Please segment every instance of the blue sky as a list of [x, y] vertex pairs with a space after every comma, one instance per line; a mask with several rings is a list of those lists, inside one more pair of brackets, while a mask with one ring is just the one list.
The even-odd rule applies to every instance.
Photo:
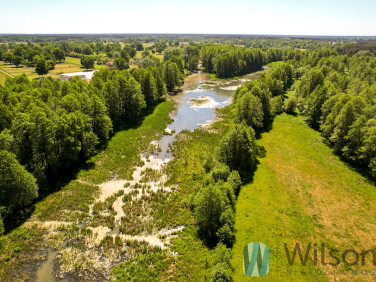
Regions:
[[206, 33], [239, 34], [273, 34], [296, 35], [367, 35], [376, 36], [376, 0], [359, 0], [355, 1], [343, 0], [312, 0], [308, 1], [286, 0], [216, 0], [192, 0], [188, 1], [174, 0], [161, 0], [157, 1], [147, 0], [74, 0], [49, 1], [33, 0], [0, 0], [0, 33]]

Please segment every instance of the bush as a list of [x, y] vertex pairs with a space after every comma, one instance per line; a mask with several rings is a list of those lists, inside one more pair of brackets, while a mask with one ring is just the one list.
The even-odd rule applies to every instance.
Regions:
[[376, 158], [373, 158], [370, 163], [369, 168], [371, 169], [371, 173], [374, 178], [376, 178]]
[[211, 174], [207, 174], [209, 175], [206, 175], [203, 181], [203, 186], [205, 186], [214, 185], [215, 183], [215, 182]]
[[225, 207], [230, 206], [234, 212], [235, 210], [235, 202], [236, 204], [235, 198], [234, 191], [230, 184], [226, 182], [222, 181], [221, 181], [217, 183], [216, 186], [221, 192], [223, 197], [223, 202], [224, 200]]
[[212, 281], [224, 281], [222, 282], [229, 281], [234, 281], [233, 276], [233, 272], [229, 269], [228, 269], [227, 265], [223, 263], [220, 263], [216, 265], [214, 269]]
[[297, 107], [297, 101], [295, 97], [289, 99], [284, 107], [284, 111], [289, 114], [295, 114], [295, 111]]
[[233, 244], [235, 240], [235, 236], [232, 228], [227, 224], [225, 224], [218, 230], [217, 235], [219, 239], [219, 241], [227, 246], [231, 247]]
[[275, 116], [282, 113], [283, 111], [283, 97], [281, 96], [276, 96], [271, 99], [271, 111], [273, 116]]
[[230, 175], [230, 171], [229, 167], [225, 164], [216, 162], [213, 169], [211, 174], [215, 182], [217, 182], [221, 180], [227, 180], [228, 176]]
[[234, 281], [232, 276], [233, 274], [234, 269], [231, 263], [232, 258], [232, 254], [231, 249], [227, 248], [224, 244], [219, 243], [216, 248], [215, 251], [216, 258], [215, 262], [215, 266], [213, 274], [213, 281]]
[[4, 226], [3, 221], [0, 213], [0, 236], [2, 236], [4, 232]]
[[235, 170], [231, 172], [227, 179], [227, 181], [231, 186], [233, 189], [235, 195], [238, 195], [240, 188], [242, 184], [242, 182], [241, 178], [239, 174], [236, 170]]
[[204, 165], [203, 165], [205, 170], [207, 173], [211, 171], [214, 166], [214, 162], [215, 162], [214, 158], [212, 154], [210, 154], [210, 156], [209, 154], [205, 160]]

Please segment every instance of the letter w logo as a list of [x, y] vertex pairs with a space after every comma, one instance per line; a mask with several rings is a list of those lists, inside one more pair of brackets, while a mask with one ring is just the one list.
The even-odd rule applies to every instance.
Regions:
[[264, 276], [268, 274], [269, 270], [269, 251], [268, 247], [264, 244], [259, 242], [254, 242], [246, 245], [243, 250], [243, 270], [245, 275], [250, 276]]

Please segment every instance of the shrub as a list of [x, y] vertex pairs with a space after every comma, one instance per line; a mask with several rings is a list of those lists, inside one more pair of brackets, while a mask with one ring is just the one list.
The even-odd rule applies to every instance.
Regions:
[[230, 174], [230, 170], [228, 166], [225, 164], [216, 162], [216, 164], [215, 164], [211, 174], [215, 182], [217, 182], [221, 180], [226, 180]]
[[235, 170], [231, 172], [227, 179], [227, 181], [231, 186], [233, 189], [235, 195], [238, 195], [242, 182], [241, 178], [239, 174], [236, 170]]
[[227, 265], [223, 263], [220, 263], [216, 265], [214, 269], [212, 281], [224, 281], [222, 282], [230, 281], [234, 281], [232, 271], [229, 269], [228, 269]]
[[297, 107], [297, 101], [295, 97], [289, 99], [284, 107], [284, 111], [289, 114], [295, 114], [295, 111]]

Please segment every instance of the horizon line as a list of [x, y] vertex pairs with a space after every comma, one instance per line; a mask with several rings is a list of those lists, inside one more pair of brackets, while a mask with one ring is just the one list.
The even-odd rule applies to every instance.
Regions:
[[349, 38], [356, 37], [359, 38], [376, 38], [376, 35], [336, 35], [302, 34], [262, 34], [230, 33], [152, 33], [143, 32], [137, 33], [133, 32], [121, 33], [114, 33], [110, 32], [106, 33], [93, 33], [90, 32], [86, 33], [0, 33], [0, 36], [19, 36], [23, 35], [48, 36], [71, 35], [203, 35], [226, 36], [257, 36], [261, 37], [265, 36], [282, 37], [326, 37]]

